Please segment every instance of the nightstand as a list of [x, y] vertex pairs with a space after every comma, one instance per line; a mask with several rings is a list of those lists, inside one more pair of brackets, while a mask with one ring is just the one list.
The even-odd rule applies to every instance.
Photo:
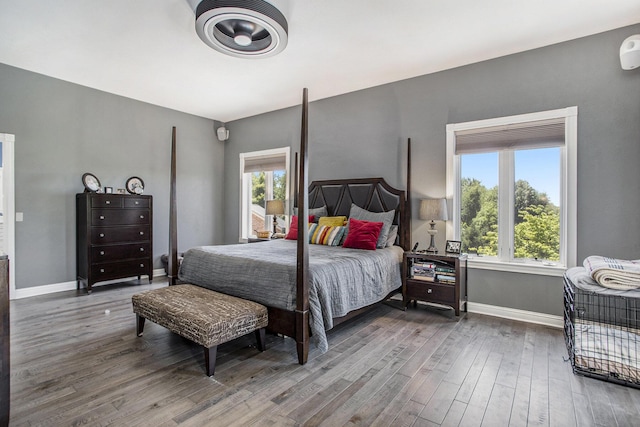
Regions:
[[467, 312], [467, 260], [466, 255], [443, 255], [406, 251], [403, 256], [402, 277], [403, 307], [406, 309], [410, 302], [419, 300], [449, 306], [453, 308], [457, 317], [462, 309]]

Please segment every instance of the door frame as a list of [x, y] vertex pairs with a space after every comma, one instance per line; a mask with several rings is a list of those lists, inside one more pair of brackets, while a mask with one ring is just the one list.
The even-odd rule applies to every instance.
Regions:
[[16, 288], [15, 285], [15, 266], [16, 262], [15, 257], [15, 185], [14, 162], [15, 135], [0, 133], [0, 141], [2, 144], [2, 159], [3, 175], [2, 184], [4, 227], [5, 225], [4, 235], [7, 255], [9, 256], [9, 299], [15, 299]]

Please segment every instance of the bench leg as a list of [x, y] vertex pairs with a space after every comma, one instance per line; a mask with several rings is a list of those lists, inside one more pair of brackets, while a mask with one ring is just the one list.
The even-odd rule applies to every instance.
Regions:
[[209, 348], [203, 347], [204, 349], [205, 360], [206, 370], [207, 376], [213, 376], [215, 371], [215, 366], [217, 350], [217, 345]]
[[142, 336], [145, 322], [145, 318], [139, 315], [136, 315], [136, 332], [137, 336]]
[[266, 349], [265, 332], [265, 328], [260, 328], [255, 331], [256, 338], [257, 342], [257, 348], [261, 351], [265, 351]]

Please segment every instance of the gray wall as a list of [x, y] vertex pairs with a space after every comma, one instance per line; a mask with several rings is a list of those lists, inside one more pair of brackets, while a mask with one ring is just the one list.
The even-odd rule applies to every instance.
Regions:
[[145, 181], [145, 194], [154, 195], [154, 268], [161, 268], [160, 256], [168, 251], [168, 228], [171, 128], [177, 126], [177, 143], [179, 247], [182, 251], [192, 245], [222, 243], [223, 158], [224, 146], [215, 136], [213, 121], [114, 95], [0, 64], [0, 132], [15, 134], [15, 211], [24, 212], [24, 221], [16, 224], [16, 289], [73, 281], [76, 277], [75, 244], [75, 194], [84, 190], [81, 180], [83, 172], [93, 172], [105, 187], [123, 188], [128, 177], [139, 176]]
[[[312, 102], [309, 110], [310, 179], [383, 176], [394, 186], [404, 187], [404, 158], [406, 139], [412, 138], [413, 164], [412, 184], [413, 216], [413, 239], [427, 245], [426, 224], [417, 219], [418, 200], [425, 197], [442, 197], [445, 193], [445, 128], [447, 124], [574, 106], [578, 107], [578, 264], [588, 255], [597, 254], [630, 259], [640, 258], [640, 192], [637, 184], [640, 180], [640, 72], [621, 70], [618, 53], [620, 45], [626, 37], [640, 32], [640, 24], [597, 35], [331, 98]], [[232, 135], [225, 151], [225, 242], [236, 242], [238, 237], [238, 153], [288, 145], [295, 151], [299, 142], [300, 107], [275, 112], [227, 123]], [[562, 290], [560, 278], [488, 271], [470, 270], [469, 275], [469, 300], [474, 302], [558, 315], [562, 314]], [[443, 246], [445, 237], [440, 233], [438, 245]]]

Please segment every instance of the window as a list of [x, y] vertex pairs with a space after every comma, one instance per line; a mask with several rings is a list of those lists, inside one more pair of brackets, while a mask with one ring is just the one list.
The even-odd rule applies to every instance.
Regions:
[[564, 109], [464, 123], [447, 125], [447, 194], [453, 201], [453, 222], [447, 231], [449, 238], [462, 241], [462, 251], [468, 253], [471, 266], [511, 271], [556, 274], [575, 264], [576, 242], [576, 138], [577, 107]]
[[[267, 200], [283, 200], [285, 204], [285, 212], [288, 212], [286, 203], [289, 192], [289, 177], [287, 172], [289, 168], [289, 147], [240, 154], [240, 239], [246, 239], [251, 236], [255, 237], [256, 231], [273, 230], [273, 216], [265, 214], [265, 204]], [[286, 225], [286, 217], [279, 215], [276, 219], [278, 232], [284, 231]]]

